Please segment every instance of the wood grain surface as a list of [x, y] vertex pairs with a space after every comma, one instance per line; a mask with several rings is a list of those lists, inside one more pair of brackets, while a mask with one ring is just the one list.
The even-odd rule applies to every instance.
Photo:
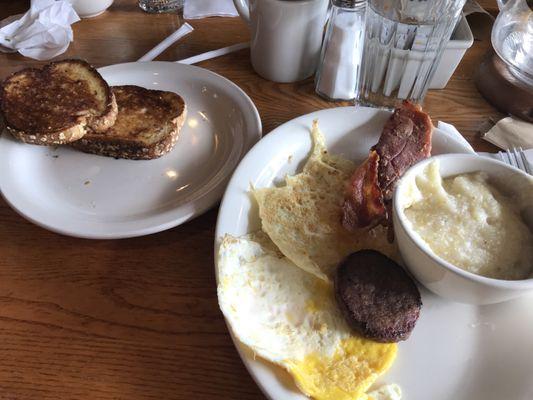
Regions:
[[[233, 346], [217, 304], [213, 260], [213, 242], [217, 208], [181, 226], [162, 233], [134, 239], [107, 241], [74, 239], [49, 232], [23, 219], [0, 199], [0, 399], [260, 399], [264, 398], [246, 371]], [[96, 66], [135, 61], [179, 26], [182, 22], [176, 14], [149, 15], [141, 11], [134, 0], [116, 0], [111, 8], [101, 16], [76, 23], [73, 27], [75, 40], [62, 57], [84, 58]], [[476, 39], [446, 89], [428, 93], [425, 107], [434, 119], [453, 123], [478, 150], [496, 150], [478, 137], [490, 120], [502, 117], [476, 91], [471, 77], [490, 44], [491, 18], [477, 15], [469, 19]], [[345, 104], [328, 103], [315, 96], [312, 80], [291, 84], [277, 84], [260, 79], [252, 70], [247, 49], [199, 64], [232, 80], [253, 99], [261, 116], [265, 133], [293, 118], [316, 110]], [[190, 21], [195, 31], [164, 52], [157, 60], [175, 60], [250, 39], [245, 24], [237, 18], [212, 18]], [[43, 64], [16, 54], [0, 54], [0, 79], [23, 67]], [[0, 19], [27, 10], [29, 1], [0, 0]], [[497, 12], [494, 0], [487, 0], [481, 3], [493, 13]]]

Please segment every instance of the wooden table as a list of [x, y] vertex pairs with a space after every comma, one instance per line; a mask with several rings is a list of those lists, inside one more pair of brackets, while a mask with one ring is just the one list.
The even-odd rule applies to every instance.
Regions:
[[[0, 399], [260, 399], [264, 398], [248, 374], [233, 346], [217, 303], [213, 261], [213, 242], [217, 208], [181, 226], [165, 232], [135, 239], [104, 241], [74, 239], [49, 232], [25, 221], [0, 199]], [[180, 25], [177, 15], [151, 15], [141, 12], [134, 0], [116, 0], [113, 6], [101, 16], [76, 23], [73, 27], [75, 40], [61, 57], [80, 57], [98, 66], [136, 60]], [[478, 150], [496, 150], [478, 137], [489, 119], [502, 117], [475, 90], [472, 75], [489, 45], [491, 24], [489, 17], [474, 16], [470, 21], [476, 40], [445, 90], [429, 92], [424, 106], [434, 119], [453, 123]], [[257, 106], [263, 122], [264, 133], [293, 118], [313, 111], [339, 105], [323, 101], [315, 95], [312, 80], [291, 84], [278, 84], [263, 80], [254, 73], [249, 62], [249, 50], [245, 50], [199, 64], [232, 80], [250, 96]], [[238, 18], [213, 18], [191, 21], [195, 31], [162, 54], [158, 60], [176, 60], [249, 39], [247, 28]], [[0, 78], [22, 67], [43, 64], [16, 54], [0, 54]], [[0, 0], [0, 18], [27, 10], [29, 1]], [[483, 6], [496, 13], [495, 1], [486, 0]]]

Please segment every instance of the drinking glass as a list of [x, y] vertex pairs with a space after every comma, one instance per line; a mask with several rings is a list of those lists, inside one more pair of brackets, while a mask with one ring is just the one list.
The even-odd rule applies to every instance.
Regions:
[[356, 104], [392, 109], [406, 99], [418, 104], [423, 101], [432, 77], [438, 65], [444, 49], [460, 16], [465, 0], [368, 0], [362, 66], [356, 91]]

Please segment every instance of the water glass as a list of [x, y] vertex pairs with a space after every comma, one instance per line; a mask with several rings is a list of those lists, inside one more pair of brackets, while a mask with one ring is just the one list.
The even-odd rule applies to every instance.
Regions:
[[184, 0], [139, 0], [139, 7], [144, 11], [151, 13], [164, 13], [175, 12], [179, 10], [183, 7]]
[[425, 97], [429, 84], [460, 15], [466, 0], [368, 0], [362, 67], [356, 91], [356, 104], [392, 109], [403, 100], [407, 99], [415, 103], [421, 103]]

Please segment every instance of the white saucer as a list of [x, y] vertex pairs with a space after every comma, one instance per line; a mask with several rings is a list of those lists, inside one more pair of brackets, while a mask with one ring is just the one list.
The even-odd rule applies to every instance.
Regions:
[[[526, 400], [533, 399], [533, 312], [533, 298], [525, 298], [512, 302], [480, 307], [449, 302], [421, 288], [423, 306], [420, 318], [410, 338], [400, 343], [397, 359], [391, 369], [378, 383], [396, 383], [402, 388], [405, 400]], [[216, 230], [215, 261], [220, 238], [226, 234], [238, 236], [260, 229], [258, 211], [249, 194], [250, 184], [258, 188], [270, 186], [283, 180], [285, 174], [293, 174], [300, 169], [311, 148], [310, 127], [313, 119], [318, 118], [320, 127], [325, 136], [328, 149], [356, 161], [362, 161], [368, 154], [370, 146], [376, 143], [389, 113], [372, 109], [347, 107], [319, 111], [293, 120], [277, 128], [258, 143], [241, 162], [230, 181], [220, 208]], [[251, 375], [268, 398], [278, 400], [303, 400], [307, 399], [295, 386], [290, 376], [280, 368], [261, 360], [234, 338], [234, 343]], [[436, 129], [433, 138], [433, 154], [452, 153], [473, 153], [473, 149], [465, 142], [446, 132]]]
[[249, 97], [232, 82], [216, 74], [197, 67], [169, 62], [145, 62], [113, 65], [98, 70], [110, 85], [132, 84], [154, 89], [178, 92], [184, 99], [188, 109], [187, 118], [174, 150], [160, 159], [145, 161], [120, 160], [82, 153], [66, 147], [55, 148], [24, 144], [16, 141], [9, 134], [3, 134], [0, 139], [0, 189], [7, 202], [19, 213], [34, 223], [56, 232], [77, 237], [106, 239], [140, 236], [172, 228], [206, 211], [220, 199], [230, 175], [242, 157], [261, 136], [261, 124], [258, 112]]

